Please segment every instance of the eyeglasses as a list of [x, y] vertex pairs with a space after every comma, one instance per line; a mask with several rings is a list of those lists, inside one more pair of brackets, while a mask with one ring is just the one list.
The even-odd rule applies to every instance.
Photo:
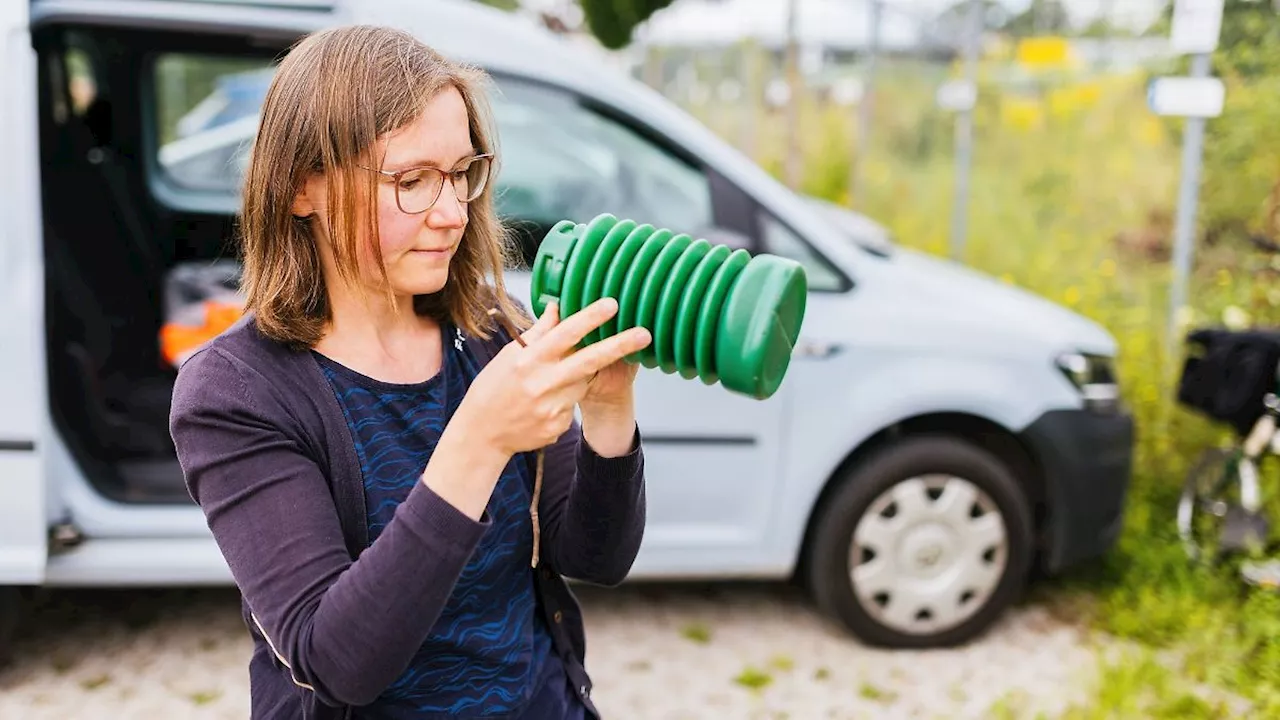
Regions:
[[444, 170], [430, 166], [407, 168], [396, 172], [360, 166], [364, 169], [373, 171], [390, 178], [395, 190], [397, 206], [405, 214], [420, 214], [431, 208], [440, 197], [446, 177], [452, 181], [455, 195], [460, 202], [466, 203], [476, 199], [483, 192], [489, 177], [492, 154], [487, 153], [468, 158], [464, 167], [451, 170]]

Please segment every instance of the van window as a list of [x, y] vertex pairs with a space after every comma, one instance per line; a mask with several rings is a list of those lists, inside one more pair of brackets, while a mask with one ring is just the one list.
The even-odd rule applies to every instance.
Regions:
[[270, 59], [227, 56], [170, 53], [159, 56], [154, 66], [155, 110], [153, 118], [157, 155], [155, 159], [164, 180], [183, 189], [237, 193], [245, 171], [261, 105], [274, 71]]
[[657, 141], [565, 93], [511, 79], [499, 79], [492, 105], [500, 133], [500, 169], [495, 188], [498, 212], [507, 222], [527, 230], [525, 253], [528, 258], [545, 232], [563, 218], [585, 223], [601, 212], [686, 233], [706, 232], [713, 224], [711, 184], [702, 169], [688, 163]]
[[764, 252], [788, 258], [800, 263], [805, 271], [809, 291], [828, 292], [841, 292], [847, 288], [847, 280], [831, 264], [799, 236], [769, 213], [762, 210], [760, 214], [760, 220]]
[[[712, 193], [707, 174], [656, 140], [594, 108], [572, 94], [524, 80], [497, 76], [489, 99], [498, 129], [498, 172], [494, 184], [497, 211], [515, 229], [527, 260], [531, 260], [537, 244], [557, 221], [569, 218], [584, 223], [602, 212], [689, 233], [707, 232], [713, 226]], [[230, 201], [238, 195], [263, 99], [275, 68], [268, 59], [172, 53], [160, 56], [154, 68], [156, 165], [168, 190], [212, 192]]]
[[66, 56], [66, 65], [68, 92], [71, 105], [70, 110], [76, 117], [83, 116], [98, 94], [97, 77], [93, 66], [93, 62], [85, 50], [73, 47], [68, 50]]

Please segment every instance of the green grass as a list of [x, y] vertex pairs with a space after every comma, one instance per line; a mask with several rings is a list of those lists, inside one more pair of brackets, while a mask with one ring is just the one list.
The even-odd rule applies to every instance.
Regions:
[[[1226, 702], [1248, 703], [1257, 717], [1280, 717], [1280, 595], [1248, 589], [1230, 569], [1207, 570], [1190, 567], [1180, 549], [1172, 523], [1183, 472], [1198, 451], [1221, 437], [1224, 430], [1175, 406], [1174, 395], [1180, 356], [1165, 333], [1172, 268], [1166, 260], [1180, 168], [1178, 123], [1157, 120], [1146, 110], [1142, 77], [1072, 80], [1037, 97], [992, 85], [984, 87], [978, 110], [965, 262], [976, 269], [1063, 304], [1101, 323], [1119, 339], [1122, 394], [1138, 420], [1138, 447], [1126, 523], [1117, 547], [1105, 558], [1042, 586], [1041, 594], [1056, 610], [1135, 646], [1138, 652], [1104, 671], [1090, 704], [1072, 709], [1069, 718], [1212, 718], [1233, 716]], [[901, 244], [940, 255], [948, 252], [953, 178], [951, 120], [931, 107], [931, 86], [900, 76], [880, 98], [857, 207], [888, 226]], [[1247, 324], [1280, 325], [1280, 262], [1228, 234], [1198, 249], [1187, 308], [1175, 338], [1191, 325], [1222, 324], [1225, 318]], [[847, 202], [853, 111], [806, 101], [802, 114], [805, 166], [801, 190]], [[1200, 213], [1217, 221], [1233, 207], [1247, 208], [1245, 223], [1255, 222], [1267, 200], [1258, 167], [1280, 176], [1280, 146], [1260, 142], [1250, 149], [1251, 182], [1232, 195], [1230, 170], [1209, 144], [1205, 185], [1215, 190]], [[784, 115], [758, 114], [754, 157], [778, 177], [783, 177]], [[1255, 91], [1232, 87], [1222, 124], [1261, 104]], [[717, 127], [730, 141], [741, 142], [737, 121]], [[1280, 496], [1280, 484], [1271, 476], [1264, 486], [1273, 499]]]
[[689, 641], [699, 644], [708, 644], [711, 640], [712, 635], [709, 627], [701, 623], [693, 623], [681, 629], [681, 635]]
[[889, 703], [896, 699], [897, 695], [893, 692], [884, 690], [868, 683], [863, 683], [859, 689], [859, 694], [862, 698], [876, 702], [882, 702]]
[[749, 666], [741, 671], [734, 679], [734, 683], [751, 690], [761, 690], [769, 685], [773, 682], [773, 677], [767, 672], [755, 667]]

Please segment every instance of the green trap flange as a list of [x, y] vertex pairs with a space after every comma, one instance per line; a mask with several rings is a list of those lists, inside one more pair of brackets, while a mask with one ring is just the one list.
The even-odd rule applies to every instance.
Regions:
[[748, 252], [605, 214], [583, 224], [564, 219], [553, 227], [540, 246], [532, 267], [531, 309], [539, 317], [550, 302], [557, 302], [563, 319], [603, 297], [614, 297], [620, 306], [614, 318], [583, 339], [582, 347], [640, 325], [651, 331], [653, 342], [627, 360], [689, 379], [698, 378], [708, 385], [718, 382], [731, 391], [759, 399], [773, 396], [785, 376], [804, 316], [808, 285], [802, 268], [796, 261], [769, 254], [751, 256]]

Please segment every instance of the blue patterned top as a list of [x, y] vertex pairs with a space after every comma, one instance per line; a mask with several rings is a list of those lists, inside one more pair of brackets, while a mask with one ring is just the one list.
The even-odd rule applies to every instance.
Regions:
[[[520, 717], [544, 677], [556, 678], [562, 688], [552, 693], [558, 703], [565, 683], [551, 646], [551, 638], [536, 604], [531, 560], [532, 530], [529, 512], [533, 480], [519, 455], [506, 466], [486, 509], [492, 522], [460, 576], [438, 621], [404, 673], [372, 705], [361, 709], [357, 716], [397, 720], [401, 718]], [[427, 381], [413, 384], [392, 384], [369, 378], [317, 353], [317, 359], [332, 385], [352, 432], [364, 480], [370, 543], [377, 538], [420, 477], [448, 419], [453, 415], [477, 369], [464, 351], [456, 329], [444, 327], [442, 371]]]

